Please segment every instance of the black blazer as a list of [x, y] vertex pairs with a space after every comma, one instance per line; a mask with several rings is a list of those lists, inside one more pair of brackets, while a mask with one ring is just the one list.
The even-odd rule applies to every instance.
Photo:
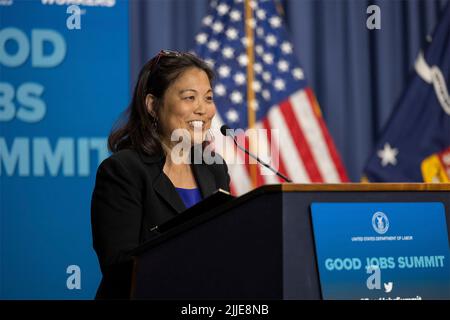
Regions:
[[[114, 154], [102, 162], [97, 171], [95, 187], [92, 195], [91, 208], [91, 220], [93, 240], [93, 246], [97, 254], [103, 276], [96, 298], [127, 298], [130, 292], [129, 283], [131, 272], [131, 260], [130, 251], [134, 249], [151, 238], [154, 234], [151, 230], [154, 226], [162, 224], [186, 209], [184, 203], [170, 180], [163, 172], [165, 157], [161, 155], [151, 156], [132, 149], [125, 149]], [[207, 197], [219, 188], [229, 191], [230, 178], [224, 160], [222, 164], [216, 164], [208, 165], [204, 163], [192, 165], [194, 176], [203, 198]]]

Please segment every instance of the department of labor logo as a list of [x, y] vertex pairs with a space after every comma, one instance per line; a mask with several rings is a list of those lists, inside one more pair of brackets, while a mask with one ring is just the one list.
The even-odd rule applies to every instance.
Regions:
[[386, 233], [389, 227], [389, 221], [386, 215], [382, 212], [377, 212], [373, 215], [372, 220], [372, 225], [374, 229], [377, 233], [382, 234]]

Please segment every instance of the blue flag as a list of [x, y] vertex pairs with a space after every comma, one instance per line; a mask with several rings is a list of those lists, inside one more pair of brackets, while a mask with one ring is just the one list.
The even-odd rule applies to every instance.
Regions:
[[369, 160], [365, 169], [365, 175], [370, 182], [449, 182], [450, 172], [450, 100], [449, 96], [450, 62], [450, 3], [446, 8], [440, 22], [435, 30], [431, 41], [424, 50], [419, 53], [415, 63], [415, 74], [399, 102], [396, 106]]

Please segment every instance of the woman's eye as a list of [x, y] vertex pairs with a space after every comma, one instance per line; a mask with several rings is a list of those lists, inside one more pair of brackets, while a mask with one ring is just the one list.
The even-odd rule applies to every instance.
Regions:
[[195, 97], [193, 96], [188, 96], [190, 97], [185, 97], [184, 100], [189, 100], [194, 101], [195, 99]]
[[205, 99], [210, 102], [213, 101], [213, 96], [209, 96]]

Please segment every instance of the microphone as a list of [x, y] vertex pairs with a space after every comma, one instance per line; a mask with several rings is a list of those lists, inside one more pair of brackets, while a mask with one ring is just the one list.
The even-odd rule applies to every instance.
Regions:
[[291, 183], [293, 181], [289, 179], [289, 178], [282, 174], [278, 171], [273, 168], [268, 164], [260, 159], [259, 158], [258, 156], [250, 152], [250, 151], [243, 147], [238, 144], [236, 140], [236, 136], [233, 134], [233, 130], [227, 125], [225, 124], [221, 126], [220, 131], [224, 136], [228, 136], [232, 138], [237, 148], [238, 148], [253, 158], [259, 163], [263, 165], [270, 170], [283, 179], [287, 182]]

